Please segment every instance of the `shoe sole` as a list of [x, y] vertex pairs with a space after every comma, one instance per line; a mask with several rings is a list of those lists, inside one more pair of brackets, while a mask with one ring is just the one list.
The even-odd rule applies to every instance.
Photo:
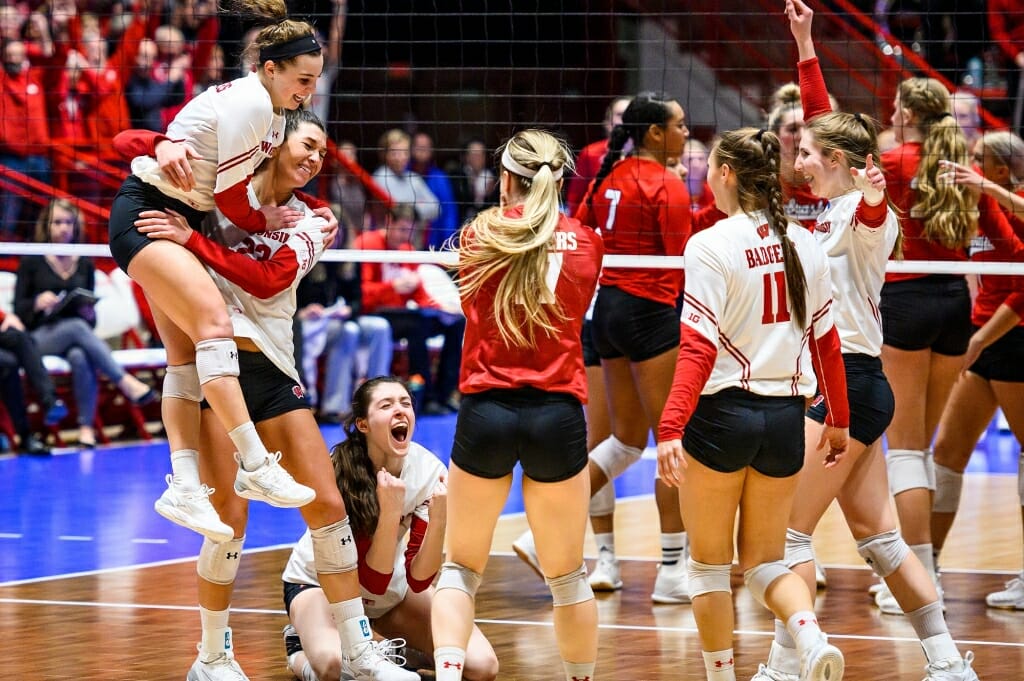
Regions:
[[844, 659], [841, 653], [838, 649], [833, 648], [834, 652], [827, 652], [818, 657], [806, 675], [806, 681], [841, 681], [844, 673]]
[[995, 609], [1018, 611], [1024, 610], [1024, 602], [1002, 603], [995, 603], [989, 602], [986, 598], [986, 603], [988, 607]]
[[687, 604], [691, 603], [691, 599], [689, 596], [683, 597], [668, 596], [655, 593], [653, 593], [651, 597], [652, 601], [657, 604]]
[[234, 490], [237, 496], [253, 501], [259, 501], [278, 508], [298, 508], [307, 505], [315, 499], [315, 492], [307, 497], [296, 500], [288, 500], [284, 501], [269, 497], [257, 491], [246, 489], [240, 489], [236, 486]]
[[230, 527], [225, 525], [228, 529], [227, 533], [217, 531], [207, 528], [201, 528], [191, 525], [186, 519], [187, 517], [177, 512], [173, 507], [169, 508], [154, 504], [154, 510], [161, 516], [175, 524], [195, 532], [207, 538], [216, 543], [222, 543], [230, 541], [234, 538], [234, 532]]
[[513, 544], [513, 549], [516, 555], [534, 571], [540, 578], [544, 579], [544, 576], [538, 564], [536, 564], [531, 555], [521, 548]]
[[603, 581], [593, 581], [589, 582], [592, 590], [599, 592], [611, 592], [621, 590], [623, 586], [623, 582], [621, 580], [617, 582]]

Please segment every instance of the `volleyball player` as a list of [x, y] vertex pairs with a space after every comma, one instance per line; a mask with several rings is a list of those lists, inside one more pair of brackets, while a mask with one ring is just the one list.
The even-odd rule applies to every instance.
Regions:
[[[251, 234], [295, 225], [303, 215], [289, 206], [250, 205], [247, 187], [256, 168], [283, 139], [284, 111], [296, 109], [312, 94], [323, 65], [321, 50], [309, 23], [289, 20], [283, 0], [234, 0], [237, 11], [276, 22], [260, 30], [249, 49], [259, 57], [256, 72], [207, 90], [190, 101], [168, 126], [167, 135], [152, 151], [143, 145], [112, 206], [109, 232], [112, 257], [144, 290], [152, 306], [157, 327], [167, 351], [168, 367], [163, 387], [162, 414], [172, 454], [173, 481], [156, 508], [173, 521], [222, 539], [227, 528], [209, 514], [209, 505], [192, 493], [199, 485], [192, 453], [198, 448], [199, 400], [206, 397], [230, 435], [238, 459], [236, 493], [283, 507], [299, 507], [313, 500], [313, 489], [297, 484], [279, 465], [280, 456], [268, 452], [251, 421], [238, 383], [238, 353], [229, 316], [212, 280], [196, 256], [172, 241], [148, 239], [136, 226], [141, 213], [148, 210], [172, 210], [184, 216], [198, 230], [205, 215], [216, 208], [235, 225]], [[185, 487], [174, 487], [188, 476]]]
[[587, 396], [580, 338], [582, 319], [596, 287], [603, 251], [601, 240], [593, 231], [558, 212], [562, 174], [573, 167], [565, 145], [546, 132], [527, 129], [516, 134], [502, 147], [499, 206], [480, 213], [461, 233], [459, 245], [459, 284], [467, 322], [460, 381], [461, 401], [453, 446], [448, 484], [448, 561], [442, 567], [432, 608], [436, 681], [461, 680], [475, 612], [475, 596], [486, 566], [495, 525], [508, 494], [517, 460], [523, 468], [523, 499], [541, 567], [553, 597], [555, 632], [566, 680], [593, 678], [597, 651], [597, 610], [582, 557], [589, 493], [585, 421], [581, 403]]
[[[285, 205], [304, 217], [293, 228], [250, 235], [220, 214], [214, 241], [193, 230], [182, 216], [165, 211], [142, 211], [138, 230], [148, 238], [175, 241], [208, 265], [220, 295], [230, 311], [234, 337], [239, 347], [240, 380], [260, 437], [285, 452], [281, 462], [295, 478], [315, 492], [315, 499], [300, 509], [310, 531], [315, 569], [341, 642], [343, 668], [317, 671], [323, 681], [336, 681], [343, 669], [349, 679], [387, 681], [413, 681], [417, 677], [385, 658], [373, 643], [359, 590], [355, 542], [341, 495], [334, 480], [327, 449], [303, 393], [294, 361], [292, 327], [295, 305], [294, 287], [318, 260], [324, 249], [323, 219], [312, 213], [317, 200], [294, 192], [319, 173], [327, 148], [323, 123], [308, 110], [288, 111], [283, 143], [262, 166], [247, 189], [252, 205]], [[199, 476], [217, 490], [201, 490], [202, 496], [211, 493], [216, 512], [230, 528], [231, 536], [223, 540], [204, 539], [197, 565], [202, 636], [198, 657], [188, 673], [188, 681], [222, 681], [246, 678], [234, 658], [229, 620], [229, 607], [245, 537], [248, 502], [229, 491], [236, 469], [228, 457], [234, 445], [224, 425], [204, 408], [198, 444], [204, 456], [193, 454], [186, 463], [199, 462]], [[189, 395], [199, 405], [199, 394]]]
[[847, 449], [849, 416], [839, 339], [831, 316], [832, 292], [827, 258], [808, 231], [785, 217], [779, 178], [779, 138], [768, 130], [748, 128], [724, 133], [711, 152], [708, 179], [718, 207], [729, 216], [691, 238], [685, 250], [687, 268], [677, 366], [671, 392], [658, 428], [658, 469], [664, 483], [680, 487], [680, 507], [690, 535], [689, 586], [708, 681], [735, 681], [733, 645], [734, 613], [730, 586], [735, 522], [739, 514], [738, 555], [746, 586], [758, 602], [772, 610], [798, 643], [801, 681], [840, 681], [844, 667], [843, 654], [828, 642], [813, 613], [812, 593], [783, 562], [786, 525], [804, 458], [802, 422], [806, 399], [815, 394], [811, 365], [830, 411], [817, 446], [830, 448], [818, 456], [823, 466], [835, 467]]
[[[417, 422], [410, 394], [399, 378], [381, 375], [364, 382], [356, 391], [344, 427], [346, 438], [331, 451], [336, 480], [349, 514], [359, 555], [361, 593], [374, 631], [388, 638], [374, 644], [386, 655], [406, 657], [422, 651], [433, 652], [429, 614], [434, 590], [431, 584], [441, 564], [446, 523], [446, 468], [434, 454], [412, 440]], [[289, 669], [302, 681], [321, 679], [314, 670], [341, 667], [341, 648], [326, 599], [317, 579], [311, 536], [308, 530], [293, 549], [283, 574], [285, 603], [291, 624], [285, 634]], [[493, 649], [478, 627], [474, 626], [467, 649], [464, 678], [474, 681], [491, 681], [497, 676], [498, 662]]]

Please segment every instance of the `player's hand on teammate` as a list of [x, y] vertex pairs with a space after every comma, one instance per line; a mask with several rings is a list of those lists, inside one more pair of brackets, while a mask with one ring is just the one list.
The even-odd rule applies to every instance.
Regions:
[[201, 157], [189, 144], [163, 140], [156, 144], [155, 155], [161, 172], [166, 179], [179, 190], [187, 192], [195, 189], [195, 180], [189, 159], [201, 159]]
[[817, 445], [819, 451], [826, 450], [823, 462], [826, 468], [834, 467], [842, 458], [848, 450], [849, 440], [849, 429], [826, 425], [822, 432]]
[[936, 177], [937, 182], [943, 184], [956, 184], [965, 186], [977, 196], [980, 196], [986, 181], [985, 177], [969, 166], [946, 160], [938, 160], [939, 172]]
[[140, 233], [146, 234], [150, 239], [164, 239], [172, 241], [180, 245], [185, 245], [194, 231], [183, 216], [170, 209], [166, 211], [150, 210], [141, 212], [138, 220], [134, 223]]
[[266, 226], [268, 231], [275, 231], [292, 227], [298, 224], [304, 216], [303, 213], [287, 206], [277, 206], [263, 205], [259, 210], [266, 217]]
[[882, 170], [874, 164], [872, 155], [868, 153], [865, 166], [862, 170], [851, 166], [850, 171], [855, 187], [863, 193], [864, 199], [870, 206], [876, 206], [884, 200], [885, 196], [886, 181]]
[[678, 487], [684, 480], [683, 472], [687, 466], [683, 453], [681, 438], [657, 442], [657, 466], [660, 479], [670, 487]]
[[336, 241], [339, 230], [339, 221], [329, 207], [322, 206], [313, 210], [315, 215], [324, 219], [328, 222], [321, 230], [324, 236], [322, 241], [327, 249], [333, 247]]

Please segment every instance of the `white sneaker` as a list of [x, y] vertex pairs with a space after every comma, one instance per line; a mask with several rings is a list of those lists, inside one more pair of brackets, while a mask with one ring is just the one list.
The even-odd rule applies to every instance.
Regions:
[[619, 562], [609, 550], [601, 549], [597, 561], [588, 579], [592, 590], [606, 592], [618, 590], [623, 587]]
[[186, 681], [249, 681], [230, 651], [219, 655], [213, 662], [203, 662], [198, 657], [187, 674]]
[[879, 579], [879, 581], [873, 584], [869, 587], [868, 592], [871, 596], [875, 596], [880, 590], [887, 589], [886, 583], [883, 580]]
[[924, 681], [978, 681], [978, 676], [971, 666], [975, 655], [969, 650], [963, 658], [949, 658], [926, 666], [926, 676]]
[[252, 500], [263, 501], [273, 506], [285, 508], [302, 507], [315, 499], [315, 493], [313, 489], [295, 482], [291, 475], [280, 466], [281, 452], [276, 452], [267, 456], [262, 465], [252, 471], [246, 471], [241, 465], [240, 456], [236, 453], [235, 458], [239, 465], [234, 486], [237, 496]]
[[543, 579], [544, 575], [540, 567], [533, 536], [531, 531], [527, 530], [516, 539], [512, 545], [513, 549], [517, 556], [531, 568]]
[[799, 681], [800, 661], [799, 653], [794, 649], [786, 648], [773, 640], [771, 646], [767, 663], [759, 665], [757, 673], [752, 677], [751, 681]]
[[759, 664], [758, 671], [751, 679], [751, 681], [800, 681], [798, 674], [789, 674], [772, 669], [764, 664]]
[[657, 576], [651, 598], [654, 603], [665, 604], [684, 604], [692, 602], [688, 591], [688, 574], [685, 556], [684, 554], [675, 565], [669, 565], [659, 564]]
[[[903, 615], [905, 614], [889, 587], [883, 583], [882, 587], [875, 595], [875, 603], [882, 613], [893, 615]], [[936, 589], [939, 602], [943, 612], [947, 611], [944, 601], [944, 593], [940, 585], [936, 583]]]
[[215, 491], [204, 484], [197, 489], [188, 490], [174, 484], [172, 475], [168, 474], [165, 479], [168, 487], [154, 503], [154, 510], [162, 516], [174, 523], [192, 530], [208, 538], [213, 542], [220, 543], [231, 541], [234, 536], [234, 530], [222, 521], [208, 498]]
[[1019, 576], [1014, 578], [1005, 584], [1006, 588], [1002, 591], [995, 592], [987, 595], [986, 602], [989, 607], [1020, 610], [1024, 610], [1024, 572]]
[[825, 589], [827, 585], [827, 578], [823, 567], [816, 557], [813, 562], [815, 571], [815, 577], [817, 589]]
[[801, 653], [801, 672], [799, 676], [799, 681], [841, 681], [844, 670], [844, 660], [841, 650], [828, 643], [827, 635], [821, 634], [816, 643]]
[[371, 641], [360, 656], [350, 660], [343, 657], [342, 681], [420, 681], [420, 676], [415, 672], [407, 670], [402, 667], [406, 662], [405, 657], [400, 654], [406, 643], [404, 639], [387, 639], [379, 641]]

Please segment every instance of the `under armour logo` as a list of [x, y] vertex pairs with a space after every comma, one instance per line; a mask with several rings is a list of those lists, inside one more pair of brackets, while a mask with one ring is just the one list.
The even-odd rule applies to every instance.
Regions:
[[[445, 661], [442, 668], [448, 669], [452, 668], [460, 670], [462, 669], [462, 663], [456, 662]], [[577, 681], [586, 681], [586, 679], [582, 680]]]
[[226, 559], [230, 560], [231, 559], [238, 559], [240, 553], [236, 552], [227, 552], [226, 555]]
[[729, 659], [725, 661], [719, 660], [714, 663], [716, 668], [723, 668], [727, 666], [733, 666], [734, 662], [733, 658], [729, 658]]
[[572, 676], [571, 679], [573, 681], [590, 681], [591, 677], [589, 675], [584, 677], [580, 677]]
[[341, 545], [343, 546], [348, 544], [353, 541], [353, 537], [344, 537], [339, 540]]
[[798, 625], [801, 626], [801, 627], [811, 623], [817, 624], [817, 620], [816, 619], [806, 620], [802, 619], [798, 621]]

